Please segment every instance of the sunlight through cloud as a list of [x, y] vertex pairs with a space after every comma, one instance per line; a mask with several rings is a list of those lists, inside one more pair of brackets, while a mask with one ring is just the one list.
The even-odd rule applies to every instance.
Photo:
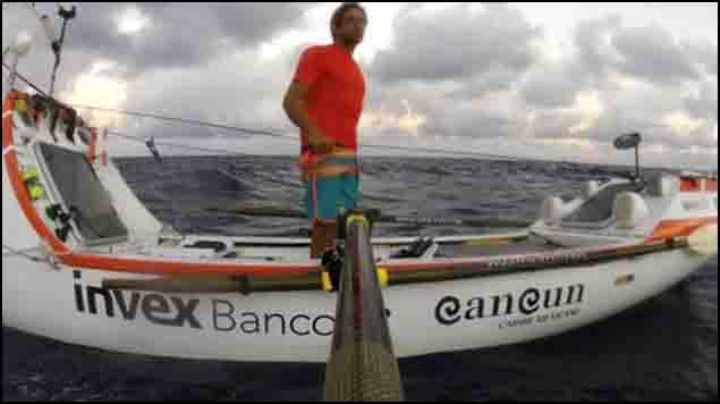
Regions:
[[119, 33], [128, 35], [137, 33], [143, 29], [150, 22], [149, 18], [140, 13], [140, 11], [135, 7], [128, 7], [119, 19], [117, 29]]

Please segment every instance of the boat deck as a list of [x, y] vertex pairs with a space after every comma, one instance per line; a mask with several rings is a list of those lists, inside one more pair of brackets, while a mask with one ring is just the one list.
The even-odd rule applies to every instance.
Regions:
[[442, 244], [435, 255], [437, 257], [466, 257], [493, 256], [550, 252], [565, 248], [548, 242], [538, 237], [530, 237], [522, 240], [503, 243], [498, 242], [488, 243], [475, 243], [471, 242], [460, 244]]

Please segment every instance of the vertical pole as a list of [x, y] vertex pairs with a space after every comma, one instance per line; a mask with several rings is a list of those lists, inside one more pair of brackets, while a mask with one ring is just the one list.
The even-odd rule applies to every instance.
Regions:
[[3, 56], [8, 55], [10, 59], [10, 70], [8, 78], [7, 85], [8, 90], [13, 90], [15, 82], [17, 75], [17, 67], [19, 60], [20, 55], [15, 49], [11, 48], [7, 50]]
[[58, 14], [63, 18], [63, 23], [59, 40], [52, 42], [52, 48], [55, 54], [55, 61], [51, 77], [51, 81], [50, 85], [49, 96], [52, 97], [53, 95], [55, 80], [58, 67], [59, 67], [60, 61], [61, 50], [65, 35], [67, 22], [71, 19], [75, 17], [75, 11], [76, 9], [74, 5], [70, 10], [66, 10], [60, 5]]

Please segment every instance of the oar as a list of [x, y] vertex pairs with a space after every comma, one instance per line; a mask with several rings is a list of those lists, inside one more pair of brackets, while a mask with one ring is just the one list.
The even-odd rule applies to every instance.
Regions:
[[238, 292], [242, 294], [257, 292], [271, 291], [275, 292], [280, 291], [302, 290], [321, 289], [322, 285], [319, 275], [314, 274], [283, 277], [254, 277], [238, 275], [234, 276], [169, 276], [150, 279], [135, 279], [115, 278], [103, 279], [102, 288], [113, 289], [151, 291], [166, 293], [225, 293]]
[[[398, 262], [384, 265], [390, 276], [387, 283], [394, 284], [453, 279], [485, 273], [509, 271], [531, 266], [534, 270], [546, 267], [597, 263], [602, 261], [677, 248], [686, 248], [689, 252], [705, 257], [709, 257], [717, 253], [717, 225], [713, 224], [704, 226], [694, 231], [690, 236], [661, 239], [638, 244], [604, 249], [580, 255], [564, 256], [561, 251], [544, 258], [538, 257], [530, 258], [524, 262], [506, 262], [504, 257], [500, 257], [496, 265], [488, 266], [487, 262], [480, 263], [474, 262], [433, 264], [428, 262], [420, 263], [412, 261], [408, 264]], [[221, 276], [168, 276], [150, 279], [135, 279], [109, 278], [102, 281], [102, 288], [115, 289], [153, 291], [167, 293], [225, 293], [232, 292], [247, 293], [284, 290], [309, 290], [322, 288], [322, 281], [316, 273], [289, 277]], [[412, 269], [413, 264], [418, 268]]]
[[329, 357], [325, 367], [324, 401], [402, 401], [404, 397], [402, 382], [397, 359], [394, 352], [378, 274], [370, 243], [370, 223], [362, 213], [351, 213], [340, 226], [344, 226], [343, 237], [345, 255], [339, 275], [334, 327]]
[[[376, 222], [391, 223], [396, 223], [428, 226], [439, 225], [449, 225], [479, 227], [514, 227], [518, 228], [527, 227], [531, 225], [534, 221], [519, 219], [491, 218], [483, 219], [467, 219], [436, 217], [426, 217], [398, 216], [381, 214], [375, 220]], [[308, 218], [302, 211], [270, 206], [237, 206], [239, 207], [229, 209], [216, 207], [208, 207], [206, 211], [252, 216], [261, 216], [295, 218]]]

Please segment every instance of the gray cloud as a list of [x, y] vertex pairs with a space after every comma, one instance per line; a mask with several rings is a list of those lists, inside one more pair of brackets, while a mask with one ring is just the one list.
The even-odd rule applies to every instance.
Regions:
[[279, 127], [290, 127], [289, 121], [284, 117], [281, 104], [285, 83], [276, 77], [290, 77], [290, 72], [281, 66], [248, 66], [241, 73], [232, 65], [216, 60], [201, 68], [146, 73], [130, 87], [128, 93], [132, 95], [128, 107], [139, 108], [170, 116], [182, 116], [192, 119], [206, 120], [223, 124], [259, 129], [275, 129]]
[[[296, 26], [303, 20], [303, 10], [309, 6], [301, 3], [139, 3], [135, 4], [119, 3], [80, 3], [78, 7], [78, 17], [70, 22], [65, 49], [83, 51], [116, 60], [123, 64], [130, 66], [130, 70], [142, 70], [148, 68], [201, 65], [218, 53], [228, 49], [253, 47], [277, 33]], [[119, 18], [129, 7], [135, 7], [150, 21], [141, 33], [126, 35], [117, 32]]]
[[518, 136], [520, 127], [522, 123], [502, 112], [485, 110], [472, 101], [464, 101], [448, 104], [443, 108], [430, 111], [427, 116], [428, 120], [426, 132], [458, 137], [483, 138]]
[[518, 79], [519, 75], [518, 71], [510, 67], [506, 67], [501, 65], [494, 65], [484, 72], [474, 75], [464, 82], [459, 83], [456, 90], [452, 94], [455, 98], [464, 99], [470, 99], [477, 96], [497, 91], [501, 91], [510, 89]]
[[589, 134], [591, 138], [604, 142], [609, 141], [620, 134], [632, 131], [637, 131], [641, 133], [645, 143], [660, 143], [672, 146], [686, 146], [688, 142], [674, 133], [664, 121], [665, 115], [683, 109], [683, 102], [676, 88], [643, 85], [633, 89], [627, 89], [613, 97], [604, 100], [605, 109], [597, 122], [593, 131]]
[[539, 111], [536, 115], [533, 121], [533, 133], [535, 138], [567, 138], [567, 130], [579, 121], [577, 114], [572, 112], [560, 111], [551, 111]]
[[702, 44], [695, 44], [685, 43], [685, 48], [694, 62], [700, 64], [703, 68], [706, 74], [708, 75], [717, 77], [718, 73], [718, 52], [717, 45], [713, 45], [708, 43]]
[[[572, 136], [588, 139], [599, 145], [608, 145], [617, 134], [638, 129], [643, 135], [645, 144], [663, 144], [679, 154], [693, 145], [718, 148], [711, 129], [717, 121], [717, 45], [677, 42], [672, 35], [660, 28], [625, 28], [617, 16], [578, 22], [572, 38], [574, 47], [563, 60], [549, 66], [534, 58], [530, 43], [541, 35], [520, 13], [505, 5], [492, 5], [480, 12], [471, 12], [464, 6], [424, 15], [412, 4], [396, 18], [395, 48], [378, 54], [367, 71], [369, 80], [365, 112], [384, 110], [397, 118], [405, 113], [406, 99], [413, 111], [427, 119], [420, 133], [461, 137], [460, 143], [471, 143], [473, 139], [497, 137], [499, 144], [517, 144], [531, 150], [533, 143], [517, 136], [526, 130], [528, 112], [536, 111], [533, 137], [546, 139], [567, 137], [567, 130], [583, 119], [577, 111], [568, 110], [580, 90], [597, 90], [605, 109], [592, 129]], [[281, 129], [296, 133], [281, 109], [281, 99], [304, 44], [264, 64], [258, 58], [257, 45], [300, 23], [304, 6], [252, 4], [136, 4], [137, 8], [152, 21], [139, 36], [117, 34], [117, 18], [128, 5], [113, 3], [79, 3], [78, 18], [70, 22], [57, 89], [68, 90], [79, 73], [88, 71], [92, 63], [101, 57], [118, 61], [119, 65], [102, 75], [118, 76], [129, 83], [125, 108], [260, 129]], [[162, 136], [172, 134], [211, 139], [212, 130], [189, 126], [161, 124], [148, 119], [128, 118], [128, 128]], [[20, 69], [43, 86], [48, 84], [53, 58], [46, 45], [21, 62]], [[709, 121], [686, 136], [679, 136], [662, 123], [667, 114], [678, 111]], [[29, 22], [7, 18], [3, 3], [3, 47], [12, 28]], [[627, 88], [619, 84], [617, 73], [641, 81]], [[55, 15], [54, 5], [37, 3], [37, 7]], [[396, 132], [400, 141], [407, 136]]]
[[[309, 5], [256, 3], [222, 4], [153, 3], [135, 5], [151, 22], [138, 36], [117, 34], [118, 17], [131, 5], [120, 3], [83, 3], [78, 5], [78, 15], [68, 25], [55, 94], [69, 93], [79, 74], [90, 70], [91, 64], [101, 58], [117, 61], [117, 65], [104, 72], [103, 76], [115, 78], [128, 84], [127, 108], [228, 124], [261, 128], [284, 126], [286, 119], [280, 116], [282, 92], [291, 75], [297, 55], [285, 55], [273, 62], [260, 66], [257, 59], [257, 45], [278, 33], [295, 27], [304, 18], [303, 11]], [[23, 60], [18, 68], [44, 90], [48, 90], [50, 73], [54, 59], [48, 45], [43, 43]], [[17, 24], [3, 24], [3, 46], [7, 45], [6, 40], [25, 25], [35, 22], [36, 18], [29, 7], [3, 7], [3, 19]], [[57, 33], [60, 29], [56, 16], [55, 4], [36, 4], [38, 11], [52, 16]], [[201, 128], [173, 125], [170, 133], [183, 132], [198, 133]], [[128, 118], [131, 123], [142, 122], [142, 126], [159, 127], [159, 123], [146, 119]], [[225, 40], [223, 47], [229, 51], [224, 54], [214, 44]]]
[[[717, 54], [717, 47], [696, 44], [680, 46], [667, 31], [657, 28], [624, 28], [617, 17], [609, 16], [577, 24], [574, 37], [576, 53], [564, 63], [548, 67], [537, 64], [527, 75], [520, 92], [531, 107], [542, 109], [534, 122], [535, 137], [545, 138], [561, 137], [570, 128], [580, 122], [581, 116], [568, 112], [562, 108], [572, 105], [578, 91], [598, 89], [604, 109], [593, 127], [575, 136], [584, 136], [600, 144], [605, 144], [621, 133], [636, 130], [641, 132], [648, 144], [661, 144], [674, 149], [683, 149], [692, 144], [703, 146], [718, 146], [712, 134], [712, 127], [717, 121], [717, 80], [700, 82], [696, 67], [704, 64], [709, 72], [715, 60], [710, 55]], [[685, 110], [692, 117], [706, 119], [706, 123], [685, 136], [679, 135], [664, 121], [667, 114]], [[617, 71], [644, 82], [631, 88], [620, 88], [610, 78]], [[684, 86], [698, 87], [696, 94], [682, 97]]]
[[577, 64], [568, 64], [549, 67], [539, 67], [530, 72], [522, 88], [521, 92], [526, 101], [536, 106], [543, 107], [562, 107], [573, 103], [577, 92], [586, 86], [586, 74], [581, 70]]
[[676, 42], [672, 35], [667, 31], [659, 27], [650, 26], [648, 27], [637, 27], [625, 28], [614, 34], [612, 41], [618, 52], [622, 55], [623, 59], [617, 66], [621, 71], [659, 84], [676, 83], [682, 80], [698, 78], [698, 73], [690, 61], [687, 54]]
[[525, 20], [520, 12], [502, 5], [488, 5], [483, 12], [472, 10], [466, 5], [446, 9], [430, 15], [425, 15], [414, 10], [401, 13], [395, 22], [395, 45], [393, 49], [380, 52], [376, 57], [371, 69], [372, 76], [387, 82], [402, 80], [438, 80], [466, 78], [489, 71], [497, 65], [520, 72], [532, 63], [529, 42], [537, 32]]
[[576, 25], [574, 35], [574, 42], [577, 61], [583, 71], [592, 76], [602, 76], [607, 73], [609, 68], [613, 61], [613, 56], [614, 50], [609, 40], [611, 34], [617, 31], [621, 26], [621, 21], [619, 16], [615, 15], [604, 16], [596, 19], [580, 22]]
[[[565, 62], [551, 65], [536, 65], [526, 76], [521, 88], [521, 93], [526, 101], [532, 105], [543, 108], [568, 106], [573, 103], [578, 92], [588, 87], [601, 85], [607, 75], [611, 70], [614, 57], [614, 51], [608, 41], [610, 34], [620, 27], [620, 20], [618, 16], [611, 15], [591, 20], [580, 22], [575, 26], [572, 58]], [[546, 133], [552, 133], [553, 128]]]
[[700, 87], [697, 95], [688, 96], [685, 100], [685, 107], [692, 117], [708, 119], [717, 122], [718, 108], [718, 92], [717, 81], [712, 82], [705, 82]]

